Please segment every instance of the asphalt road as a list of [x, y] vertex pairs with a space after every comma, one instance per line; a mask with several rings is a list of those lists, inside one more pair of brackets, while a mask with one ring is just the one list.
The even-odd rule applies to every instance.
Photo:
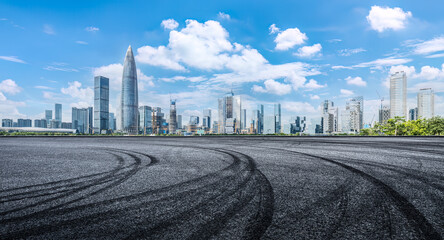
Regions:
[[249, 137], [8, 137], [0, 138], [0, 239], [36, 238], [41, 239], [90, 239], [94, 238], [115, 239], [314, 239], [444, 239], [444, 138], [296, 137]]

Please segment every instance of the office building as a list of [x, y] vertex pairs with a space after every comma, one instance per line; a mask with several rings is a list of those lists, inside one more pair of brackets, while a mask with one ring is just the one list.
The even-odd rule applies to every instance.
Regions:
[[170, 110], [169, 123], [168, 127], [169, 131], [169, 134], [176, 134], [177, 122], [176, 104], [176, 100], [170, 100]]
[[125, 57], [123, 69], [122, 81], [121, 100], [120, 104], [121, 112], [120, 116], [121, 120], [121, 128], [124, 133], [133, 134], [137, 134], [138, 130], [138, 89], [137, 74], [137, 70], [131, 46], [129, 46]]
[[109, 130], [109, 79], [105, 77], [101, 76], [95, 76], [94, 79], [94, 133], [98, 134], [105, 133]]
[[406, 73], [403, 71], [394, 73], [390, 77], [390, 117], [393, 118], [397, 116], [407, 118], [407, 80]]
[[13, 127], [13, 120], [11, 119], [2, 119], [2, 127]]
[[53, 119], [50, 120], [49, 128], [61, 128], [61, 122], [57, 120]]
[[46, 120], [47, 119], [35, 119], [34, 122], [34, 127], [39, 128], [47, 128], [48, 124]]
[[54, 118], [55, 120], [60, 122], [61, 124], [62, 120], [62, 104], [60, 104], [56, 103], [55, 106], [55, 114]]
[[93, 109], [92, 107], [84, 108], [79, 108], [73, 107], [72, 110], [72, 129], [76, 129], [78, 133], [87, 134], [92, 134], [93, 130]]
[[114, 113], [109, 113], [109, 129], [113, 131], [116, 131], [116, 119]]
[[264, 128], [264, 105], [260, 104], [258, 106], [258, 112], [259, 110], [258, 117], [257, 122], [258, 120], [257, 127], [257, 133], [259, 134], [263, 134]]
[[321, 104], [321, 115], [322, 119], [321, 124], [323, 134], [324, 133], [333, 133], [338, 131], [338, 108], [334, 107], [334, 103], [332, 101], [326, 100]]
[[64, 129], [72, 129], [72, 123], [70, 122], [62, 122], [61, 124], [61, 128]]
[[246, 113], [246, 109], [242, 109], [241, 114], [241, 128], [242, 130], [247, 129]]
[[150, 134], [152, 133], [152, 129], [153, 117], [152, 108], [149, 106], [140, 106], [139, 109], [139, 119], [140, 117], [139, 124], [139, 132], [143, 134]]
[[358, 133], [363, 127], [363, 96], [353, 98], [346, 102], [346, 105], [345, 110], [341, 111], [341, 127], [342, 127], [341, 131], [345, 133]]
[[17, 122], [17, 126], [20, 127], [32, 127], [32, 120], [30, 119], [18, 119]]
[[281, 106], [278, 102], [277, 104], [274, 104], [274, 114], [276, 118], [276, 128], [275, 132], [278, 133], [282, 132], [281, 131]]
[[211, 119], [212, 121], [211, 114], [211, 109], [204, 109], [203, 112], [202, 127], [209, 129], [211, 128]]
[[219, 119], [218, 124], [219, 122], [219, 133], [240, 133], [241, 121], [241, 100], [240, 96], [235, 96], [233, 92], [232, 92], [223, 97], [218, 100]]
[[380, 124], [384, 124], [387, 123], [387, 122], [390, 118], [390, 107], [388, 106], [382, 106], [381, 104], [381, 109], [379, 111], [379, 122]]
[[422, 88], [418, 93], [417, 97], [417, 101], [418, 117], [421, 118], [425, 118], [425, 119], [434, 117], [434, 93], [432, 89], [430, 88]]
[[51, 119], [52, 121], [52, 110], [45, 110], [45, 118], [48, 125], [47, 127], [49, 127], [50, 121]]
[[264, 119], [264, 129], [263, 134], [275, 134], [276, 132], [276, 116], [274, 115], [272, 116], [266, 116]]
[[292, 117], [288, 126], [285, 127], [287, 127], [286, 131], [290, 131], [291, 135], [292, 134], [302, 133], [306, 131], [307, 125], [306, 117], [304, 116], [295, 116], [297, 117]]
[[153, 107], [152, 110], [153, 117], [152, 118], [152, 133], [155, 134], [162, 134], [163, 132], [163, 127], [165, 122], [164, 117], [164, 112], [163, 114], [160, 107]]
[[177, 115], [177, 128], [179, 129], [183, 129], [182, 119], [182, 115]]
[[408, 120], [417, 120], [418, 118], [418, 108], [414, 108], [409, 110], [409, 115]]
[[189, 124], [192, 125], [197, 125], [195, 126], [199, 125], [199, 117], [197, 116], [190, 116], [190, 119]]

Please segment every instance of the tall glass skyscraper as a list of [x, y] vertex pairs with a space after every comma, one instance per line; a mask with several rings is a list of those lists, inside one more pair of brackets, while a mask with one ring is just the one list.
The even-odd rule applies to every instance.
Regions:
[[152, 132], [153, 117], [152, 108], [149, 106], [140, 106], [139, 109], [139, 131], [140, 131], [144, 134], [151, 134]]
[[407, 80], [406, 73], [403, 71], [397, 72], [391, 75], [390, 80], [390, 115], [392, 119], [396, 116], [407, 118], [407, 101], [406, 103], [407, 95]]
[[417, 113], [419, 118], [430, 118], [434, 117], [434, 93], [432, 89], [430, 88], [423, 88], [425, 89], [420, 89], [420, 90], [417, 97], [418, 111]]
[[137, 134], [138, 130], [138, 94], [137, 71], [135, 61], [131, 46], [129, 46], [125, 57], [123, 71], [122, 82], [121, 103], [120, 101], [121, 111], [120, 117], [121, 119], [121, 128], [123, 132], [131, 134]]
[[84, 108], [79, 108], [73, 107], [72, 110], [72, 128], [77, 130], [80, 133], [87, 133], [91, 134], [93, 129], [92, 123], [93, 121], [93, 109], [92, 107]]
[[109, 130], [109, 79], [105, 77], [101, 76], [96, 76], [94, 79], [94, 132], [99, 134], [103, 131]]
[[219, 129], [218, 133], [240, 133], [241, 123], [241, 100], [240, 96], [234, 96], [234, 92], [231, 92], [224, 97], [218, 100]]
[[274, 114], [276, 118], [276, 122], [275, 126], [276, 128], [275, 133], [280, 133], [281, 129], [281, 106], [278, 102], [277, 104], [274, 104]]
[[49, 127], [49, 124], [52, 119], [52, 110], [45, 110], [45, 117], [47, 124], [46, 128], [47, 127]]
[[203, 122], [203, 127], [207, 128], [211, 128], [211, 109], [204, 109], [203, 112], [203, 117], [202, 124]]
[[60, 104], [56, 103], [55, 106], [55, 120], [61, 123], [62, 121], [62, 104]]
[[171, 100], [170, 103], [170, 109], [169, 124], [168, 126], [169, 134], [174, 134], [176, 133], [177, 123], [176, 103], [176, 100]]

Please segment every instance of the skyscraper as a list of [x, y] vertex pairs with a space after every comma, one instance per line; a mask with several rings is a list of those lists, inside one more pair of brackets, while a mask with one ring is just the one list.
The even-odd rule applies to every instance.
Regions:
[[46, 128], [47, 127], [49, 127], [50, 122], [52, 119], [52, 110], [45, 110], [45, 117], [47, 124]]
[[346, 106], [345, 110], [342, 111], [341, 116], [341, 120], [342, 132], [349, 133], [347, 132], [355, 133], [360, 132], [360, 131], [363, 127], [363, 98], [362, 96], [358, 96], [353, 98], [346, 102]]
[[17, 120], [18, 126], [19, 127], [32, 127], [32, 120], [30, 119], [19, 119]]
[[258, 106], [259, 115], [258, 116], [258, 125], [257, 123], [258, 127], [257, 130], [258, 132], [256, 133], [261, 134], [262, 134], [264, 129], [264, 105], [260, 104]]
[[242, 109], [241, 114], [241, 129], [245, 129], [247, 128], [246, 121], [246, 109]]
[[388, 122], [386, 121], [390, 119], [390, 110], [389, 106], [383, 105], [385, 106], [381, 106], [381, 109], [379, 111], [379, 122], [380, 124], [384, 124]]
[[277, 104], [274, 104], [274, 114], [276, 118], [276, 128], [275, 132], [278, 133], [280, 133], [281, 129], [281, 106], [278, 102]]
[[418, 118], [418, 108], [413, 108], [409, 110], [409, 115], [408, 120], [417, 120]]
[[131, 134], [137, 134], [138, 130], [138, 94], [137, 71], [136, 66], [131, 46], [129, 46], [125, 57], [123, 69], [122, 82], [121, 103], [120, 101], [121, 108], [121, 112], [120, 116], [121, 120], [121, 128], [123, 132]]
[[114, 113], [109, 113], [109, 129], [113, 131], [117, 130], [116, 129], [116, 119]]
[[177, 127], [178, 129], [182, 129], [183, 128], [182, 123], [182, 115], [177, 115]]
[[176, 134], [177, 122], [176, 105], [176, 100], [171, 100], [170, 103], [170, 109], [169, 124], [168, 126], [169, 134]]
[[270, 116], [266, 116], [264, 120], [264, 129], [263, 134], [275, 134], [276, 132], [276, 116], [274, 115]]
[[231, 92], [224, 97], [218, 100], [219, 120], [218, 122], [219, 126], [219, 133], [240, 133], [241, 121], [241, 101], [240, 96], [234, 96], [234, 92]]
[[211, 109], [204, 109], [203, 112], [203, 117], [202, 124], [203, 122], [203, 127], [207, 128], [211, 128]]
[[430, 118], [434, 117], [434, 93], [432, 89], [430, 88], [424, 88], [419, 91], [417, 96], [418, 112], [418, 117], [421, 118]]
[[2, 127], [13, 127], [13, 120], [11, 119], [2, 119]]
[[330, 133], [337, 132], [338, 130], [338, 108], [334, 107], [334, 103], [328, 100], [325, 100], [321, 105], [321, 116], [322, 120], [321, 122], [323, 133]]
[[60, 104], [56, 103], [55, 106], [55, 117], [54, 115], [55, 120], [61, 123], [62, 121], [62, 104]]
[[73, 107], [72, 110], [72, 128], [77, 130], [80, 133], [87, 133], [91, 134], [93, 129], [93, 124], [92, 126], [93, 120], [93, 109], [92, 107], [84, 108], [79, 108]]
[[109, 130], [109, 79], [105, 77], [101, 76], [96, 76], [94, 79], [94, 131], [97, 135], [103, 132]]
[[190, 119], [189, 124], [192, 125], [198, 125], [199, 123], [199, 117], [197, 116], [190, 116]]
[[152, 122], [153, 118], [152, 109], [150, 106], [140, 106], [139, 109], [139, 119], [140, 117], [139, 124], [139, 131], [143, 133], [144, 134], [151, 134], [152, 132]]
[[407, 80], [406, 73], [403, 71], [394, 73], [390, 77], [390, 117], [393, 118], [397, 116], [407, 118], [407, 105], [406, 101], [407, 97]]

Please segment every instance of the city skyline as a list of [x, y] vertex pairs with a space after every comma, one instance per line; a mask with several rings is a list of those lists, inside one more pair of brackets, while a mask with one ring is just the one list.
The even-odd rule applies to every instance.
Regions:
[[[203, 116], [202, 109], [212, 109], [212, 120], [217, 121], [217, 100], [231, 90], [242, 97], [242, 109], [246, 109], [247, 126], [257, 104], [265, 104], [265, 116], [273, 114], [273, 104], [280, 103], [282, 107], [282, 126], [295, 116], [307, 116], [308, 120], [319, 116], [319, 105], [325, 100], [333, 100], [340, 110], [345, 109], [347, 100], [356, 96], [364, 96], [364, 124], [377, 119], [380, 103], [379, 94], [386, 99], [385, 104], [389, 98], [388, 80], [391, 73], [403, 70], [407, 73], [407, 111], [417, 106], [417, 94], [421, 88], [432, 88], [435, 93], [435, 115], [443, 115], [443, 100], [444, 76], [442, 68], [443, 34], [438, 27], [443, 18], [432, 10], [428, 9], [427, 14], [412, 1], [400, 3], [392, 1], [375, 4], [367, 2], [348, 4], [339, 2], [337, 7], [343, 7], [358, 24], [342, 29], [344, 18], [332, 22], [333, 16], [326, 14], [316, 21], [310, 21], [313, 17], [305, 14], [293, 17], [285, 12], [277, 17], [271, 17], [273, 13], [286, 7], [298, 13], [308, 10], [315, 15], [323, 11], [308, 4], [283, 4], [265, 13], [261, 21], [257, 15], [248, 16], [248, 9], [238, 6], [216, 5], [201, 13], [189, 10], [179, 14], [180, 4], [155, 14], [142, 24], [129, 14], [122, 24], [128, 26], [127, 22], [135, 22], [130, 28], [115, 27], [110, 19], [106, 21], [88, 17], [76, 23], [68, 22], [66, 16], [57, 15], [49, 19], [42, 18], [45, 11], [76, 12], [80, 9], [65, 10], [63, 5], [46, 6], [37, 4], [33, 10], [37, 15], [35, 23], [24, 17], [29, 10], [15, 3], [2, 3], [1, 29], [12, 37], [2, 40], [0, 66], [5, 70], [0, 73], [0, 117], [42, 119], [45, 109], [52, 109], [55, 102], [64, 104], [62, 119], [71, 119], [71, 107], [85, 107], [94, 106], [92, 94], [94, 87], [93, 77], [99, 75], [110, 78], [110, 112], [117, 113], [121, 77], [122, 73], [122, 49], [131, 44], [134, 48], [139, 82], [139, 106], [161, 107], [168, 114], [170, 97], [177, 99], [177, 113], [188, 119], [191, 115]], [[44, 38], [48, 45], [39, 46], [49, 54], [41, 57], [38, 49], [31, 49], [28, 40], [16, 40], [25, 35], [41, 44]], [[183, 50], [192, 50], [191, 47], [204, 49], [209, 54], [188, 56], [179, 54]], [[380, 14], [389, 11], [399, 18], [391, 25]], [[97, 4], [95, 8], [109, 8], [109, 12], [116, 12], [120, 4]], [[92, 16], [93, 9], [83, 9], [85, 16]], [[261, 69], [246, 77], [247, 69]], [[140, 9], [149, 10], [147, 5], [140, 3]], [[256, 8], [265, 9], [269, 5], [259, 4]], [[73, 35], [62, 29], [73, 30]], [[247, 28], [249, 20], [255, 22]], [[24, 28], [13, 27], [13, 23]]]

